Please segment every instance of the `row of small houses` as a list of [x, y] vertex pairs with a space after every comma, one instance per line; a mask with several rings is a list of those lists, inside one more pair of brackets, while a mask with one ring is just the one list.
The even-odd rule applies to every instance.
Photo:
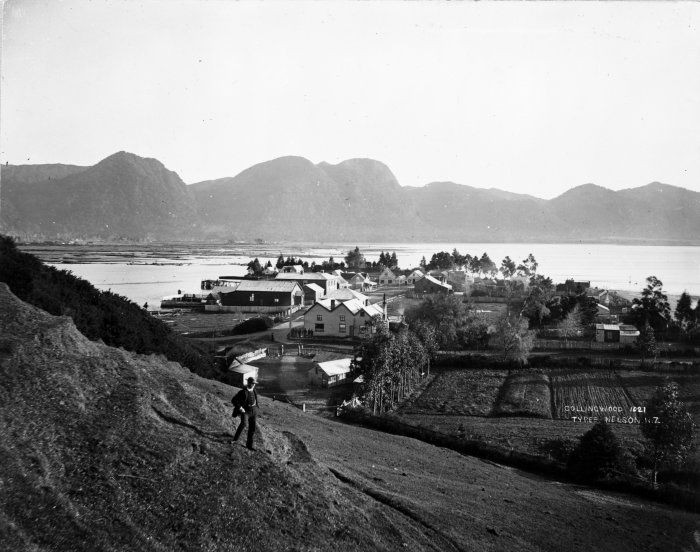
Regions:
[[220, 312], [256, 312], [268, 314], [291, 314], [306, 305], [324, 305], [323, 301], [336, 300], [340, 304], [348, 300], [358, 299], [347, 292], [333, 298], [333, 294], [346, 290], [360, 293], [374, 290], [379, 285], [397, 285], [412, 283], [417, 293], [451, 293], [452, 286], [430, 275], [425, 275], [419, 271], [414, 271], [409, 277], [403, 276], [397, 277], [387, 269], [379, 275], [379, 284], [366, 273], [352, 273], [337, 271], [333, 273], [307, 272], [291, 270], [296, 267], [283, 267], [290, 270], [278, 273], [274, 279], [249, 280], [223, 276], [216, 280], [206, 280], [202, 282], [203, 298], [205, 311]]

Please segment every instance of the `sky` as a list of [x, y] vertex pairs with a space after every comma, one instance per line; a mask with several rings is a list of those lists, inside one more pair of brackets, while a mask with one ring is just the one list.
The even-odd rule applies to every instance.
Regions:
[[486, 188], [496, 188], [550, 198], [589, 181], [616, 190], [658, 181], [700, 191], [700, 2], [462, 2], [295, 2], [6, 0], [3, 11], [0, 99], [0, 162], [13, 164], [54, 162], [90, 165], [121, 149], [159, 160], [189, 183], [235, 175], [249, 166], [285, 155], [300, 155], [316, 163], [366, 156], [386, 163], [402, 185], [418, 186], [445, 180]]

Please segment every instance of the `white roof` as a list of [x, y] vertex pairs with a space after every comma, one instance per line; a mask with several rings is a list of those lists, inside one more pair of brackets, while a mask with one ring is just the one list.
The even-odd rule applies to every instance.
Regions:
[[346, 301], [355, 299], [359, 300], [363, 302], [367, 302], [368, 298], [367, 296], [357, 291], [346, 288], [335, 290], [325, 296], [326, 299], [333, 299], [342, 301]]
[[[343, 306], [347, 309], [354, 315], [361, 311], [364, 311], [371, 316], [379, 315], [383, 315], [383, 308], [378, 304], [365, 305], [364, 302], [356, 299], [345, 301], [336, 301], [335, 309], [339, 308]], [[333, 310], [331, 307], [331, 299], [324, 298], [324, 299], [319, 300], [305, 313], [308, 314], [315, 306], [319, 305], [329, 311]]]
[[307, 272], [302, 274], [292, 273], [281, 273], [277, 273], [276, 280], [317, 280], [334, 280], [338, 278], [336, 275], [316, 272]]
[[280, 281], [276, 280], [241, 280], [239, 284], [235, 289], [225, 288], [217, 291], [224, 293], [232, 291], [253, 292], [293, 292], [295, 287], [298, 288], [301, 286], [295, 281]]
[[441, 282], [432, 276], [431, 275], [427, 275], [423, 278], [437, 285], [443, 287], [450, 289], [453, 287], [449, 284], [445, 284]]
[[323, 294], [324, 291], [322, 287], [314, 283], [306, 283], [308, 284], [304, 284], [304, 286], [309, 288], [314, 291], [314, 292]]
[[618, 331], [621, 329], [619, 325], [615, 324], [595, 324], [596, 330], [614, 331]]
[[252, 373], [257, 376], [258, 372], [258, 368], [254, 366], [246, 364], [238, 364], [240, 365], [230, 367], [228, 371], [240, 374], [245, 374]]
[[350, 365], [352, 361], [352, 358], [345, 358], [341, 359], [318, 363], [318, 367], [325, 373], [329, 376], [331, 376], [350, 372]]

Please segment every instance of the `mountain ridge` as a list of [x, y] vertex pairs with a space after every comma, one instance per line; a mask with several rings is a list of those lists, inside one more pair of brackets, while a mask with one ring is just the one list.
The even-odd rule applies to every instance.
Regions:
[[18, 236], [55, 238], [88, 237], [163, 240], [259, 239], [321, 242], [326, 241], [505, 241], [538, 242], [599, 241], [700, 243], [700, 192], [658, 182], [616, 191], [591, 183], [576, 186], [549, 200], [495, 188], [481, 188], [449, 181], [430, 182], [421, 187], [401, 186], [391, 169], [379, 160], [355, 157], [334, 164], [323, 161], [316, 164], [301, 156], [284, 156], [258, 163], [233, 176], [187, 184], [159, 161], [122, 151], [111, 155], [88, 168], [72, 165], [23, 165], [2, 167], [0, 229]]

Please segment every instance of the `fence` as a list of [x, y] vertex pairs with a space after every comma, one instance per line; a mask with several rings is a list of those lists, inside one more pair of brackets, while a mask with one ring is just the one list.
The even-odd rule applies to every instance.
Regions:
[[236, 355], [235, 357], [241, 364], [245, 364], [251, 361], [268, 355], [268, 348], [262, 348], [254, 351], [249, 352], [242, 355]]
[[[534, 350], [590, 350], [613, 351], [624, 351], [627, 349], [634, 352], [634, 346], [630, 344], [590, 341], [543, 339], [534, 339]], [[696, 355], [700, 354], [700, 348], [687, 344], [675, 342], [657, 342], [658, 347], [660, 352], [680, 352], [684, 353], [689, 352]]]

